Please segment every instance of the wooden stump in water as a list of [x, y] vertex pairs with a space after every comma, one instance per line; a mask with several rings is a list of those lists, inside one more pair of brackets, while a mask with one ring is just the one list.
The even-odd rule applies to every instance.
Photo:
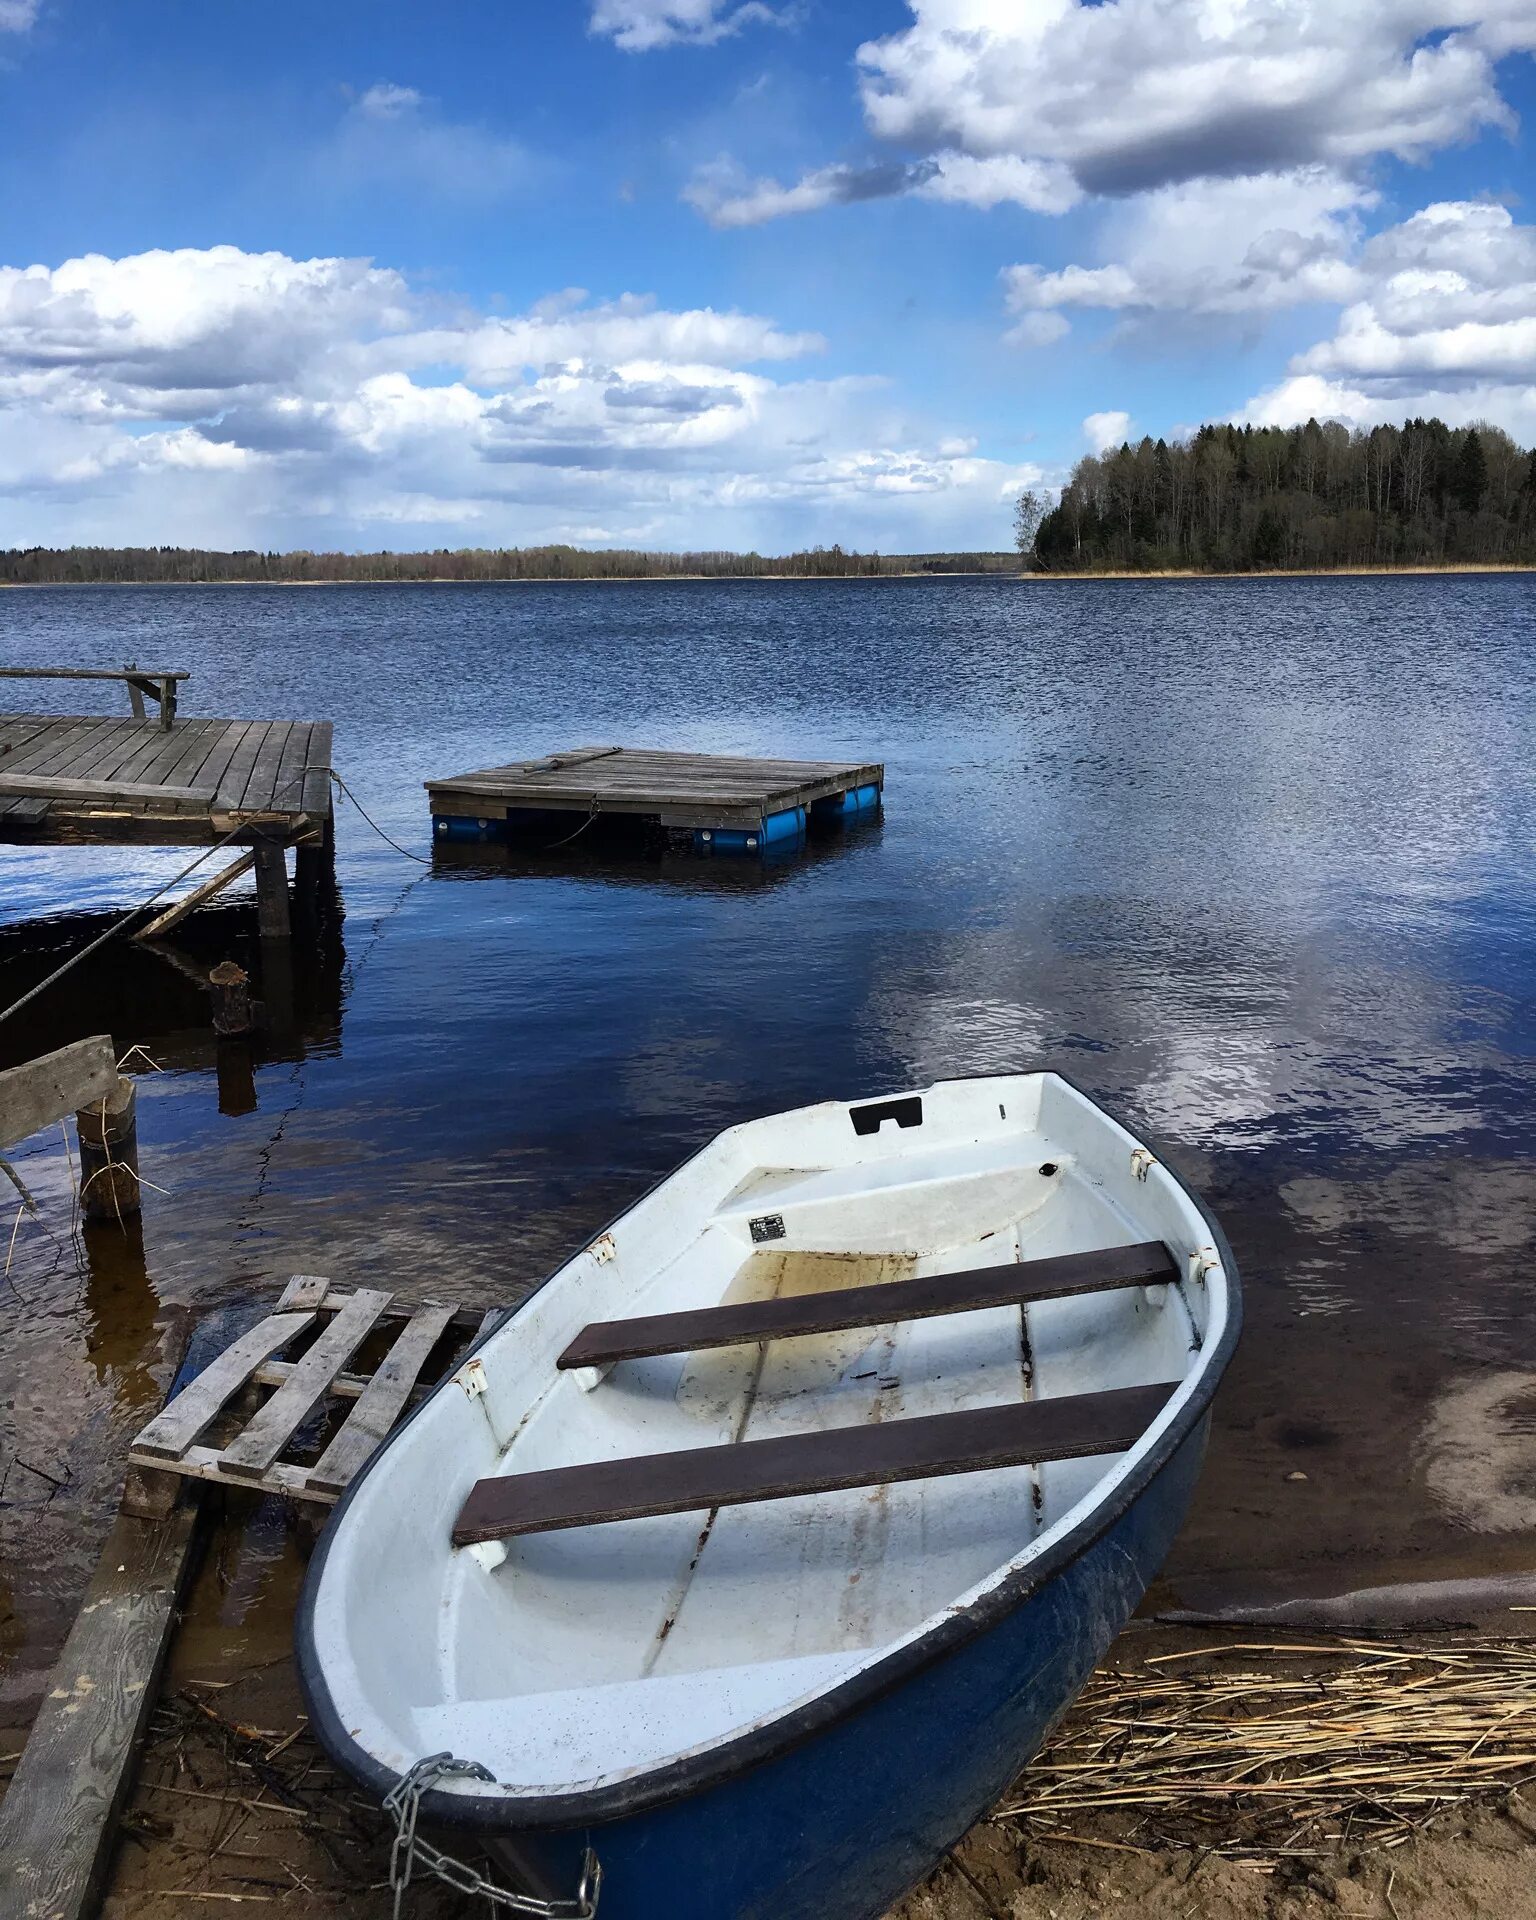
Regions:
[[250, 1032], [253, 1024], [248, 974], [233, 960], [226, 960], [215, 966], [207, 977], [212, 999], [212, 1021], [215, 1032], [222, 1037], [234, 1037]]
[[136, 1088], [130, 1079], [119, 1075], [115, 1089], [98, 1102], [77, 1111], [76, 1120], [80, 1152], [81, 1207], [86, 1220], [120, 1222], [141, 1212], [136, 1125]]

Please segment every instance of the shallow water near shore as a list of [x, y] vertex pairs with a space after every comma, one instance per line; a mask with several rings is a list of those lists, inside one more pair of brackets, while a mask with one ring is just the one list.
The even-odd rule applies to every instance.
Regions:
[[[1158, 1138], [1224, 1221], [1247, 1283], [1247, 1337], [1220, 1396], [1205, 1480], [1155, 1601], [1191, 1609], [1536, 1570], [1536, 1325], [1530, 1306], [1536, 1130], [1536, 592], [1524, 576], [1055, 584], [1047, 594], [995, 579], [220, 589], [45, 589], [0, 597], [3, 663], [188, 667], [185, 714], [334, 719], [337, 767], [382, 828], [429, 864], [403, 859], [341, 801], [337, 818], [341, 917], [323, 948], [261, 983], [279, 1024], [250, 1061], [217, 1056], [199, 987], [169, 959], [116, 943], [0, 1033], [0, 1065], [106, 1026], [161, 1066], [139, 1078], [141, 1163], [149, 1190], [141, 1233], [72, 1232], [66, 1153], [56, 1132], [17, 1156], [43, 1217], [19, 1225], [0, 1302], [0, 1724], [26, 1719], [96, 1555], [128, 1440], [165, 1384], [164, 1343], [173, 1312], [266, 1298], [293, 1271], [481, 1305], [516, 1296], [708, 1136], [734, 1121], [808, 1101], [896, 1090], [947, 1075], [1051, 1063]], [[887, 762], [885, 815], [775, 867], [612, 849], [592, 836], [549, 854], [432, 853], [422, 780], [479, 765], [602, 742]], [[6, 1004], [185, 861], [169, 852], [0, 849], [0, 1004]], [[292, 1570], [281, 1528], [265, 1521], [224, 1549], [214, 1626], [265, 1644]], [[258, 960], [253, 907], [240, 900], [197, 917], [177, 938], [190, 961]], [[4, 682], [3, 704], [117, 712], [121, 689]]]

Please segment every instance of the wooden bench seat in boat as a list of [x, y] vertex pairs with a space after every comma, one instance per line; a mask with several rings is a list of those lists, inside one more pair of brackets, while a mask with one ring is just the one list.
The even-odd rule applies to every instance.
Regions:
[[812, 1294], [795, 1295], [586, 1325], [559, 1357], [560, 1369], [599, 1367], [626, 1360], [869, 1326], [1172, 1281], [1178, 1277], [1172, 1256], [1160, 1241]]
[[480, 1479], [471, 1490], [452, 1530], [453, 1545], [464, 1546], [538, 1532], [1020, 1465], [1127, 1451], [1155, 1418], [1178, 1383], [1170, 1382], [805, 1433]]

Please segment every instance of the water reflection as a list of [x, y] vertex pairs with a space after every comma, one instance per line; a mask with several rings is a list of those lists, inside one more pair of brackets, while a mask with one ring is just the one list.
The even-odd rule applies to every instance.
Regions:
[[[1220, 1399], [1209, 1465], [1164, 1592], [1318, 1590], [1530, 1563], [1536, 1522], [1516, 1503], [1491, 1508], [1461, 1470], [1490, 1432], [1520, 1437], [1530, 1407], [1474, 1402], [1467, 1383], [1536, 1376], [1536, 611], [1522, 579], [1056, 584], [1048, 592], [1005, 581], [71, 593], [0, 596], [8, 658], [123, 657], [150, 631], [193, 672], [187, 711], [233, 713], [254, 684], [335, 722], [337, 766], [390, 838], [422, 858], [419, 867], [344, 808], [337, 819], [347, 952], [265, 978], [249, 906], [199, 915], [172, 956], [114, 948], [24, 1033], [0, 1025], [0, 1059], [111, 1027], [120, 1048], [141, 1040], [168, 1070], [139, 1080], [147, 1292], [117, 1296], [72, 1236], [57, 1142], [33, 1143], [26, 1176], [46, 1201], [44, 1226], [23, 1225], [12, 1275], [28, 1304], [0, 1289], [0, 1445], [75, 1476], [38, 1521], [0, 1511], [0, 1552], [26, 1618], [22, 1665], [36, 1673], [89, 1556], [129, 1419], [117, 1408], [115, 1356], [93, 1357], [121, 1304], [125, 1347], [146, 1338], [144, 1315], [268, 1297], [289, 1271], [487, 1304], [514, 1297], [716, 1130], [758, 1113], [945, 1076], [1050, 1061], [1165, 1142], [1170, 1156], [1211, 1197], [1246, 1274], [1250, 1330]], [[433, 843], [421, 781], [596, 739], [888, 765], [884, 818], [779, 866], [614, 843], [606, 823], [547, 850]], [[77, 852], [7, 854], [0, 911], [122, 904], [147, 892], [148, 867], [81, 863]], [[195, 975], [232, 956], [278, 1011], [272, 1028], [243, 1051], [211, 1032]], [[43, 918], [0, 934], [0, 1005], [101, 922]], [[1504, 1502], [1524, 1469], [1501, 1450], [1494, 1494]]]

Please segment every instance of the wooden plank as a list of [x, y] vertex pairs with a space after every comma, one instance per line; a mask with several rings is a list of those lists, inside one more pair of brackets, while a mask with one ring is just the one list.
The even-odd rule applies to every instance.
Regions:
[[274, 810], [300, 811], [302, 807], [302, 785], [312, 727], [310, 723], [296, 722], [290, 726], [275, 773], [270, 804]]
[[269, 722], [248, 776], [246, 786], [238, 806], [240, 811], [272, 811], [276, 776], [293, 723], [283, 721]]
[[222, 794], [224, 779], [235, 755], [248, 734], [256, 723], [232, 721], [223, 724], [223, 730], [212, 747], [199, 772], [201, 783], [214, 786]]
[[[310, 1486], [308, 1468], [277, 1461], [257, 1478], [228, 1469], [221, 1449], [196, 1444], [186, 1451], [170, 1470], [184, 1478], [238, 1488], [248, 1492], [255, 1489], [298, 1500], [312, 1500], [325, 1505], [334, 1504], [336, 1496]], [[130, 1464], [165, 1471], [164, 1464], [130, 1451]]]
[[199, 907], [252, 868], [255, 862], [255, 853], [251, 850], [198, 887], [131, 937], [141, 942], [158, 939], [171, 931]]
[[191, 1568], [200, 1504], [185, 1499], [161, 1522], [118, 1516], [0, 1809], [0, 1905], [7, 1914], [50, 1920], [88, 1920], [95, 1912], [114, 1846], [116, 1821], [132, 1783], [132, 1765], [156, 1700], [161, 1670]]
[[333, 745], [333, 724], [327, 721], [315, 723], [310, 738], [307, 763], [301, 790], [301, 810], [312, 818], [323, 819], [331, 810], [331, 773]]
[[1178, 1384], [1169, 1383], [977, 1409], [483, 1479], [472, 1488], [452, 1531], [455, 1545], [607, 1522], [994, 1469], [1006, 1466], [1124, 1452], [1140, 1438]]
[[329, 1279], [325, 1276], [293, 1275], [285, 1286], [277, 1304], [277, 1311], [294, 1310], [318, 1310], [325, 1301], [330, 1287]]
[[23, 667], [0, 667], [0, 678], [37, 678], [91, 680], [126, 680], [130, 678], [184, 681], [192, 676], [190, 670], [153, 670], [140, 668], [98, 669]]
[[268, 1316], [231, 1345], [179, 1393], [138, 1435], [131, 1446], [135, 1456], [160, 1464], [176, 1460], [192, 1445], [251, 1376], [253, 1369], [311, 1324], [313, 1313], [279, 1313]]
[[409, 1320], [365, 1390], [311, 1472], [310, 1481], [319, 1490], [339, 1494], [387, 1436], [408, 1399], [416, 1381], [431, 1352], [455, 1315], [453, 1306], [424, 1306]]
[[211, 807], [215, 797], [213, 790], [204, 788], [176, 787], [149, 783], [66, 779], [10, 773], [0, 768], [0, 793], [53, 800], [150, 801]]
[[258, 721], [249, 723], [218, 782], [218, 807], [227, 810], [239, 809], [252, 768], [272, 723]]
[[[132, 1786], [135, 1762], [151, 1714], [178, 1610], [195, 1566], [202, 1506], [199, 1490], [174, 1488], [152, 1518], [133, 1517], [128, 1510], [134, 1475], [122, 1503], [0, 1809], [0, 1911], [16, 1920], [89, 1920], [97, 1913], [116, 1838], [116, 1822]], [[200, 1329], [178, 1381], [196, 1361], [203, 1334]]]
[[359, 1288], [295, 1366], [288, 1380], [271, 1397], [241, 1434], [222, 1451], [226, 1467], [239, 1478], [258, 1479], [272, 1465], [293, 1434], [326, 1393], [334, 1376], [343, 1369], [392, 1297], [383, 1291]]
[[1163, 1243], [1151, 1243], [812, 1294], [796, 1295], [588, 1325], [569, 1344], [556, 1363], [562, 1369], [608, 1365], [618, 1361], [892, 1323], [1173, 1281], [1179, 1274]]
[[118, 1077], [111, 1036], [97, 1035], [71, 1044], [19, 1066], [0, 1072], [0, 1148], [11, 1146], [116, 1090]]

